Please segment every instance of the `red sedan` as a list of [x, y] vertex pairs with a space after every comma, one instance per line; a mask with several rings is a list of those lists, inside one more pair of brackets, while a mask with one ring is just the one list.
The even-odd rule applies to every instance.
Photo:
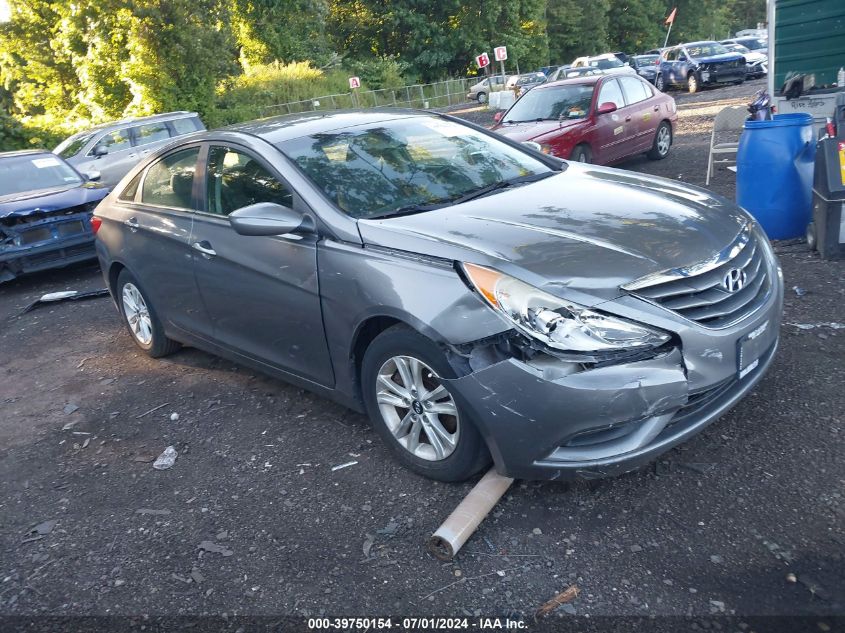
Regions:
[[664, 159], [670, 151], [677, 114], [674, 99], [656, 89], [638, 76], [617, 74], [580, 77], [538, 86], [523, 96], [503, 115], [497, 114], [494, 131], [515, 140], [536, 142], [544, 152], [562, 158], [607, 165], [644, 152], [654, 160]]

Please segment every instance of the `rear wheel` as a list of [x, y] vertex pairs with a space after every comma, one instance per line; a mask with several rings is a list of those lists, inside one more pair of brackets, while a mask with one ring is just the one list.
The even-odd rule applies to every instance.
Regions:
[[671, 126], [668, 122], [664, 121], [657, 128], [652, 148], [647, 154], [648, 158], [655, 160], [663, 160], [669, 153], [672, 142], [672, 133]]
[[150, 303], [148, 296], [135, 278], [128, 270], [124, 268], [118, 276], [116, 291], [116, 295], [124, 321], [135, 343], [152, 358], [169, 355], [179, 349], [180, 344], [165, 336], [163, 328], [157, 314]]
[[688, 92], [691, 94], [698, 92], [700, 88], [699, 81], [697, 76], [694, 72], [689, 74], [687, 81]]
[[654, 84], [656, 89], [662, 93], [665, 89], [665, 85], [663, 77], [661, 72], [659, 72], [655, 80]]
[[586, 163], [591, 163], [592, 159], [592, 155], [589, 146], [585, 145], [579, 145], [574, 148], [570, 157], [570, 160], [577, 162]]
[[399, 462], [409, 469], [426, 477], [442, 481], [461, 481], [477, 473], [490, 462], [490, 457], [480, 435], [467, 414], [455, 400], [443, 379], [457, 376], [445, 356], [433, 342], [403, 324], [388, 329], [373, 341], [363, 357], [361, 381], [366, 409], [376, 431]]
[[487, 94], [484, 92], [479, 92], [477, 95], [477, 102], [481, 104], [483, 104], [487, 102]]

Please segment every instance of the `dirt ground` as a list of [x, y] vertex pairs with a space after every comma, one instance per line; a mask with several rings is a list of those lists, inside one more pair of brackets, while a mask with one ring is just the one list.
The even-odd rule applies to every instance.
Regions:
[[[811, 630], [832, 631], [845, 613], [845, 368], [845, 330], [845, 264], [821, 261], [799, 242], [777, 244], [788, 289], [781, 346], [772, 370], [754, 392], [725, 417], [651, 467], [617, 479], [575, 484], [517, 482], [453, 563], [441, 563], [427, 553], [423, 542], [474, 484], [433, 484], [404, 470], [391, 460], [365, 418], [319, 397], [190, 348], [162, 360], [150, 360], [134, 347], [109, 299], [62, 303], [20, 315], [21, 309], [47, 291], [99, 289], [103, 284], [96, 263], [22, 278], [0, 288], [0, 615], [365, 615], [532, 616], [539, 606], [573, 583], [581, 594], [546, 618], [560, 627], [577, 616], [810, 616]], [[620, 167], [703, 185], [710, 125], [716, 110], [730, 103], [745, 103], [762, 81], [677, 98], [681, 118], [671, 156], [660, 163], [637, 158]], [[180, 453], [172, 470], [154, 471], [151, 461], [170, 444]], [[732, 198], [736, 176], [720, 170], [711, 187]], [[491, 114], [470, 109], [460, 115], [483, 122]], [[704, 622], [710, 629], [753, 630], [720, 626], [718, 619]]]

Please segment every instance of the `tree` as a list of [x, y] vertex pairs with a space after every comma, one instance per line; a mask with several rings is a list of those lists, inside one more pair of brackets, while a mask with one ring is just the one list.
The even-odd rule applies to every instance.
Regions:
[[550, 57], [553, 63], [560, 64], [570, 63], [575, 57], [607, 52], [609, 47], [609, 35], [607, 26], [610, 0], [596, 0], [587, 5], [579, 0], [548, 0], [547, 10], [548, 34]]

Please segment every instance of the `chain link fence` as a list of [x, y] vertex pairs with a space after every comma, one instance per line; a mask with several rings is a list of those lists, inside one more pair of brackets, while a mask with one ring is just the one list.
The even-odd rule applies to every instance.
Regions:
[[466, 97], [470, 86], [480, 80], [464, 78], [448, 80], [434, 83], [410, 85], [399, 88], [362, 91], [325, 95], [303, 100], [262, 107], [259, 114], [263, 117], [304, 112], [359, 108], [381, 107], [385, 106], [419, 108], [437, 108], [463, 104], [468, 102]]

